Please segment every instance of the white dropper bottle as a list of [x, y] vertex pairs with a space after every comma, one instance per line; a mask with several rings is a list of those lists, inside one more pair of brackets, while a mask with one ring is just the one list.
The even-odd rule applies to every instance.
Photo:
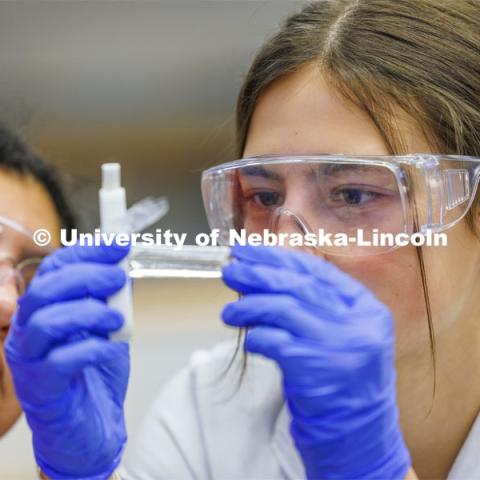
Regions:
[[[125, 218], [126, 212], [126, 194], [125, 190], [121, 185], [121, 172], [119, 163], [106, 163], [102, 165], [102, 185], [99, 191], [99, 198], [100, 220], [101, 231], [105, 233], [122, 233], [122, 224], [121, 219]], [[125, 271], [127, 279], [125, 286], [119, 291], [110, 297], [107, 302], [109, 306], [116, 309], [121, 312], [124, 318], [124, 323], [121, 329], [112, 333], [109, 337], [113, 340], [122, 341], [127, 341], [131, 338], [133, 327], [133, 315], [131, 285], [128, 276], [129, 267], [128, 264], [128, 258], [124, 258], [118, 265]]]

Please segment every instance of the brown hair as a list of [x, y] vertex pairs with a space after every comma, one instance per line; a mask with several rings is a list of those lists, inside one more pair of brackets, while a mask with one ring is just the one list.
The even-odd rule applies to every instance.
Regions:
[[[366, 111], [379, 130], [391, 154], [407, 153], [395, 121], [395, 112], [401, 109], [414, 119], [435, 152], [480, 156], [480, 0], [320, 0], [309, 4], [300, 12], [287, 19], [281, 30], [260, 49], [248, 73], [237, 102], [237, 155], [242, 156], [252, 115], [258, 98], [266, 87], [284, 75], [295, 72], [307, 64], [316, 63], [324, 77], [347, 98]], [[432, 357], [435, 362], [434, 335], [422, 251], [418, 247], [417, 251], [421, 270], [430, 334]], [[479, 201], [466, 218], [473, 230]]]

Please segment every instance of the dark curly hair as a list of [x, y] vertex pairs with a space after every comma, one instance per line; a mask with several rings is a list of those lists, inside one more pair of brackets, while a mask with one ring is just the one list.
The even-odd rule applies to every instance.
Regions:
[[50, 196], [53, 202], [60, 219], [61, 226], [69, 232], [76, 226], [76, 220], [72, 208], [67, 200], [58, 174], [54, 167], [48, 163], [42, 158], [31, 150], [18, 134], [4, 124], [0, 124], [0, 169], [18, 174], [21, 177], [30, 176], [37, 180], [46, 190]]

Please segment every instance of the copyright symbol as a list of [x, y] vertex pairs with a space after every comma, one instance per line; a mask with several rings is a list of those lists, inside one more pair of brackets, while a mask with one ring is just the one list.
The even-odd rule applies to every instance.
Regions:
[[51, 235], [49, 231], [45, 229], [39, 229], [34, 232], [33, 236], [33, 240], [36, 245], [42, 247], [46, 246], [50, 243], [51, 239]]

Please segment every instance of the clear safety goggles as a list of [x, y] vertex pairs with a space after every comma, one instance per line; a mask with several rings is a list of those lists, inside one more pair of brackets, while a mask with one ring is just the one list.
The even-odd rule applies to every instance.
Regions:
[[14, 284], [19, 294], [23, 294], [34, 276], [42, 260], [47, 254], [51, 252], [51, 248], [38, 246], [34, 240], [34, 233], [19, 223], [4, 216], [0, 216], [0, 286], [9, 283]]
[[386, 252], [400, 246], [387, 241], [384, 245], [379, 239], [391, 239], [399, 234], [411, 235], [415, 233], [442, 232], [453, 226], [463, 218], [472, 204], [480, 175], [480, 159], [475, 157], [446, 155], [415, 154], [402, 156], [359, 156], [337, 155], [279, 156], [245, 158], [208, 169], [202, 174], [202, 194], [210, 228], [219, 230], [221, 244], [231, 244], [231, 231], [245, 230], [246, 234], [270, 232], [297, 232], [303, 234], [314, 234], [317, 238], [341, 240], [334, 244], [330, 241], [315, 247], [329, 255], [368, 255]]

